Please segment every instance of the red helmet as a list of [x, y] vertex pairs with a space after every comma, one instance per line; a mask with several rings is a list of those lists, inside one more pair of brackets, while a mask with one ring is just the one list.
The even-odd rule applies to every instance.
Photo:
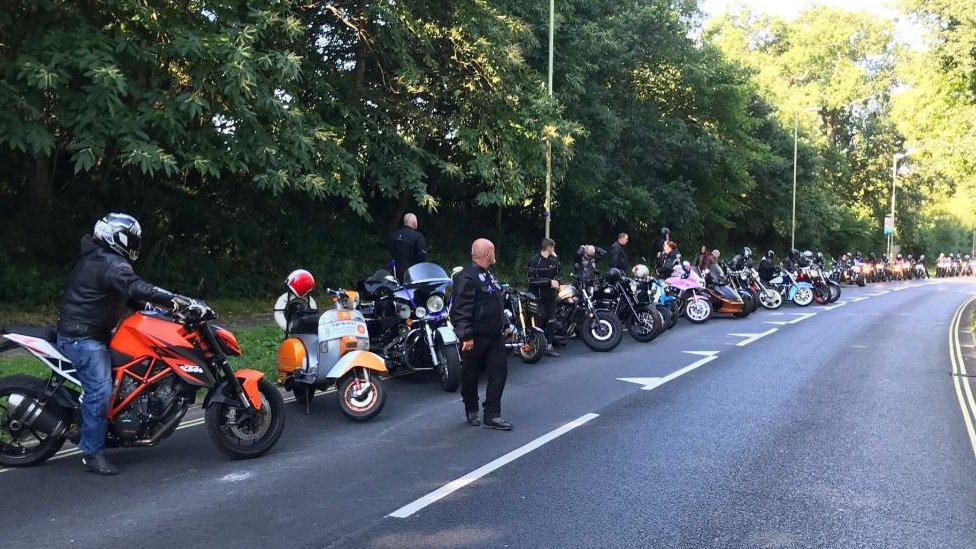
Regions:
[[289, 274], [286, 280], [286, 284], [291, 292], [293, 292], [297, 297], [302, 298], [315, 289], [315, 280], [311, 273], [303, 269], [298, 269]]

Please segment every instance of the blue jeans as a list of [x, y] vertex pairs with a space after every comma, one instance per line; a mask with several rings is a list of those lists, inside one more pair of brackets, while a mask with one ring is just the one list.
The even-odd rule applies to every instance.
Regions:
[[78, 448], [86, 454], [95, 455], [104, 453], [107, 428], [107, 413], [112, 390], [111, 358], [105, 342], [86, 337], [78, 338], [65, 337], [58, 333], [57, 345], [62, 354], [71, 361], [76, 369], [76, 375], [83, 388], [81, 403], [82, 415], [82, 432]]

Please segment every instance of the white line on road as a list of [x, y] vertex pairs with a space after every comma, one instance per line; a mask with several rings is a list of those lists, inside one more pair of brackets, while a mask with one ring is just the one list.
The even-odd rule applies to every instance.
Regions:
[[840, 301], [836, 303], [836, 304], [828, 306], [820, 306], [819, 308], [823, 310], [832, 310], [845, 305], [848, 303], [845, 301]]
[[883, 290], [876, 293], [871, 294], [867, 294], [867, 296], [880, 296], [889, 293], [889, 290]]
[[731, 333], [727, 335], [739, 337], [744, 337], [747, 338], [735, 344], [738, 346], [745, 346], [766, 336], [776, 332], [779, 328], [773, 328], [761, 333]]
[[440, 488], [389, 514], [388, 516], [399, 518], [406, 518], [456, 491], [485, 476], [505, 465], [527, 454], [564, 434], [600, 416], [594, 413], [588, 413], [522, 446], [457, 479], [448, 483]]
[[865, 300], [869, 298], [871, 296], [862, 296], [860, 297], [855, 297], [850, 299], [850, 301], [855, 302], [857, 302]]
[[960, 343], [958, 335], [962, 312], [976, 297], [973, 297], [964, 302], [957, 310], [950, 324], [949, 333], [949, 351], [954, 387], [963, 416], [964, 422], [975, 457], [976, 455], [976, 429], [975, 431], [970, 413], [976, 414], [976, 406], [968, 378], [963, 376], [969, 375], [965, 366], [965, 362], [961, 350], [957, 347]]
[[618, 380], [642, 385], [642, 390], [652, 390], [711, 361], [718, 358], [719, 351], [683, 351], [684, 353], [696, 355], [705, 357], [664, 377], [636, 378], [617, 378]]

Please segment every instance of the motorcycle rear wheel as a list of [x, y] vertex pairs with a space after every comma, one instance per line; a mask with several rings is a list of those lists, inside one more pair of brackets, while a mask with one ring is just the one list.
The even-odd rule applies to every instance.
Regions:
[[617, 347], [622, 339], [622, 325], [614, 312], [599, 310], [594, 311], [594, 315], [583, 320], [581, 327], [581, 337], [585, 345], [592, 350], [598, 352], [608, 352]]
[[545, 354], [547, 347], [547, 343], [544, 334], [534, 330], [530, 330], [527, 334], [523, 343], [517, 348], [517, 354], [522, 361], [527, 364], [533, 364], [539, 362]]
[[[14, 429], [8, 416], [8, 404], [10, 396], [15, 394], [38, 400], [43, 394], [44, 382], [40, 379], [25, 375], [13, 375], [0, 379], [0, 465], [11, 467], [27, 467], [37, 465], [49, 459], [62, 447], [66, 439], [66, 433], [62, 433], [58, 436], [53, 436], [49, 433], [39, 433], [24, 425]], [[54, 410], [67, 422], [70, 417], [69, 411], [49, 400], [45, 405], [45, 410]]]
[[841, 288], [839, 284], [831, 282], [832, 283], [828, 283], [828, 288], [830, 292], [830, 297], [828, 301], [830, 303], [836, 302], [840, 298], [841, 294]]
[[262, 408], [251, 418], [246, 418], [242, 424], [237, 422], [241, 420], [242, 410], [238, 407], [232, 406], [227, 403], [217, 403], [209, 405], [205, 414], [205, 423], [211, 440], [220, 452], [233, 460], [249, 459], [258, 457], [269, 451], [277, 442], [284, 428], [285, 416], [285, 408], [283, 399], [274, 384], [263, 377], [257, 382], [262, 400]]

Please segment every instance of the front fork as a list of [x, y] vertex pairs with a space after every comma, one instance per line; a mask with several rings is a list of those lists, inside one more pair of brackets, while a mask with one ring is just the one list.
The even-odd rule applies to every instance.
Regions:
[[257, 411], [251, 402], [246, 393], [241, 382], [230, 365], [217, 340], [212, 328], [208, 325], [199, 331], [204, 335], [212, 354], [211, 362], [215, 368], [220, 370], [227, 379], [235, 395], [243, 404], [242, 408], [246, 413], [251, 414]]
[[431, 357], [432, 364], [436, 369], [439, 365], [439, 361], [437, 357], [435, 341], [434, 340], [433, 331], [431, 328], [429, 323], [425, 322], [423, 323], [424, 329]]

